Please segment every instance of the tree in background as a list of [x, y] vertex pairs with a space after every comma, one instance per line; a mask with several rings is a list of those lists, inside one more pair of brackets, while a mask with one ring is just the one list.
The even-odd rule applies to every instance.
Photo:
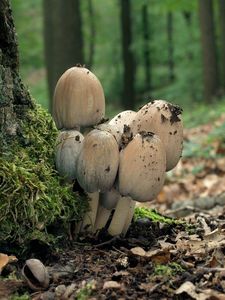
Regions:
[[219, 0], [220, 21], [220, 38], [221, 44], [220, 42], [221, 48], [221, 70], [222, 74], [221, 79], [221, 87], [223, 88], [223, 92], [225, 92], [225, 0]]
[[[19, 75], [19, 59], [17, 42], [16, 38], [14, 25], [10, 5], [8, 0], [2, 0], [0, 3], [0, 136], [16, 136], [18, 132], [18, 120], [28, 108], [32, 106], [31, 100], [29, 94], [23, 84]], [[3, 143], [0, 143], [0, 151], [2, 146], [3, 148]]]
[[[58, 0], [43, 0], [44, 14], [44, 26], [45, 48], [45, 53], [47, 69], [47, 74], [50, 98], [51, 100], [52, 98], [55, 86], [58, 79], [65, 70], [77, 64], [84, 64], [83, 49], [82, 22], [80, 7], [80, 0], [68, 0], [64, 1]], [[50, 100], [50, 104], [49, 107], [51, 112], [52, 101]]]
[[148, 6], [146, 2], [145, 2], [142, 7], [142, 19], [143, 33], [143, 37], [144, 41], [143, 48], [144, 66], [145, 70], [145, 89], [149, 91], [151, 88], [151, 69], [150, 52], [149, 45], [150, 35], [149, 28], [149, 24], [148, 20], [149, 20], [148, 10]]
[[94, 61], [95, 43], [96, 32], [95, 21], [94, 15], [95, 15], [93, 4], [92, 0], [88, 0], [88, 13], [90, 25], [90, 30], [89, 47], [89, 54], [87, 66], [91, 69], [92, 66]]
[[212, 0], [199, 0], [199, 16], [200, 20], [201, 38], [203, 57], [203, 69], [204, 89], [204, 93], [205, 101], [210, 102], [216, 94], [218, 90], [219, 82], [217, 63], [216, 54], [216, 45], [214, 29], [213, 14], [213, 5]]
[[121, 21], [122, 43], [122, 51], [123, 69], [124, 67], [123, 74], [123, 91], [121, 103], [122, 107], [126, 109], [133, 109], [135, 105], [135, 90], [134, 86], [135, 76], [135, 70], [134, 59], [132, 51], [132, 39], [131, 16], [131, 4], [130, 0], [121, 0]]
[[173, 16], [172, 12], [169, 11], [167, 14], [167, 28], [168, 46], [168, 59], [169, 77], [169, 81], [172, 82], [173, 82], [175, 78], [174, 71], [174, 51], [173, 34]]

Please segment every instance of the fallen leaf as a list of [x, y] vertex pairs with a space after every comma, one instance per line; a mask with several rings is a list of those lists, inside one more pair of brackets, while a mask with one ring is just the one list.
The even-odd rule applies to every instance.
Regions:
[[16, 260], [18, 259], [14, 256], [8, 256], [7, 254], [1, 253], [0, 254], [0, 275], [2, 271], [5, 266], [10, 263], [18, 261]]
[[131, 249], [130, 248], [130, 252], [134, 255], [145, 257], [146, 256], [146, 252], [143, 248], [139, 247], [135, 247]]
[[103, 286], [103, 289], [113, 289], [111, 288], [116, 289], [122, 288], [121, 287], [121, 286], [118, 282], [114, 281], [106, 281]]

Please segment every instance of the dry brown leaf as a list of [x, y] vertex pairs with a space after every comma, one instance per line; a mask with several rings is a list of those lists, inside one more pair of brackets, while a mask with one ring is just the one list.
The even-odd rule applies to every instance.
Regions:
[[8, 256], [7, 254], [1, 253], [0, 254], [0, 275], [2, 271], [5, 266], [10, 263], [18, 261], [16, 260], [18, 259], [14, 256]]
[[208, 300], [212, 299], [217, 300], [225, 300], [225, 295], [216, 291], [211, 289], [202, 290], [198, 289], [196, 292], [196, 288], [195, 286], [192, 282], [186, 281], [188, 282], [184, 282], [175, 292], [175, 294], [179, 295], [180, 294], [185, 293], [187, 294], [194, 299], [199, 300]]
[[184, 282], [175, 292], [176, 296], [177, 295], [184, 293], [188, 294], [188, 295], [194, 299], [199, 300], [204, 300], [207, 298], [199, 298], [199, 294], [196, 292], [196, 288], [194, 284], [192, 282], [188, 281]]
[[130, 252], [134, 255], [141, 256], [141, 257], [145, 257], [146, 256], [146, 252], [143, 248], [139, 247], [135, 247], [131, 249], [130, 248]]
[[106, 281], [105, 283], [104, 281], [103, 290], [106, 289], [117, 289], [121, 288], [121, 284], [117, 283], [119, 282], [113, 281]]

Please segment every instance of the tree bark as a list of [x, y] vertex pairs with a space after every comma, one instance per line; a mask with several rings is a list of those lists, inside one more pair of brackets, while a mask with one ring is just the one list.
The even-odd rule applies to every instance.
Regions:
[[168, 46], [168, 62], [169, 76], [169, 80], [170, 82], [174, 81], [175, 77], [174, 72], [174, 52], [173, 35], [173, 17], [172, 12], [168, 12], [167, 17], [167, 28]]
[[121, 21], [122, 43], [122, 47], [123, 73], [123, 90], [121, 104], [124, 109], [133, 109], [135, 105], [135, 87], [134, 89], [135, 72], [134, 59], [132, 49], [132, 39], [131, 16], [131, 4], [130, 0], [121, 0]]
[[203, 57], [203, 63], [204, 93], [205, 101], [210, 102], [216, 94], [218, 90], [219, 82], [217, 63], [216, 52], [216, 46], [214, 29], [213, 14], [213, 5], [212, 0], [199, 0], [199, 16], [200, 20], [201, 38]]
[[52, 110], [52, 99], [55, 86], [59, 78], [65, 70], [77, 64], [84, 64], [83, 50], [82, 22], [80, 8], [80, 0], [68, 0], [64, 1], [58, 0], [44, 0], [44, 26], [45, 48], [45, 53], [47, 69], [47, 75], [49, 88], [50, 100], [49, 110]]
[[224, 93], [225, 91], [225, 0], [219, 0], [220, 21], [220, 31], [221, 49], [221, 85]]
[[0, 3], [0, 134], [5, 135], [16, 135], [18, 130], [17, 118], [21, 116], [28, 107], [32, 107], [32, 104], [30, 96], [27, 90], [22, 83], [21, 79], [19, 75], [19, 61], [18, 48], [15, 31], [11, 8], [8, 0], [1, 0]]
[[148, 18], [149, 20], [148, 13], [148, 7], [146, 3], [142, 6], [142, 22], [143, 30], [144, 48], [144, 52], [143, 54], [144, 58], [145, 76], [145, 85], [147, 90], [149, 91], [151, 88], [151, 68], [150, 53], [149, 44], [150, 36], [149, 29], [149, 25]]

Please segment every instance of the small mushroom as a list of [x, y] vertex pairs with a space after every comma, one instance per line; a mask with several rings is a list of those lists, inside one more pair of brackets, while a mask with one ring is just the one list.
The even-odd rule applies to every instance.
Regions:
[[120, 195], [116, 189], [114, 188], [111, 189], [111, 190], [104, 193], [100, 193], [99, 201], [99, 205], [97, 213], [95, 225], [95, 230], [93, 231], [97, 231], [105, 227], [108, 221], [111, 214], [113, 208], [114, 209], [115, 208], [120, 197]]
[[165, 148], [166, 154], [166, 162], [167, 160], [166, 172], [174, 168], [178, 162], [181, 156], [183, 145], [183, 127], [181, 117], [182, 109], [179, 107], [163, 100], [155, 100], [143, 106], [137, 113], [132, 125], [132, 129], [134, 134], [142, 131], [150, 131], [158, 135], [162, 142]]
[[108, 132], [95, 129], [90, 132], [86, 136], [83, 141], [81, 150], [78, 157], [77, 164], [77, 179], [81, 187], [87, 192], [92, 193], [98, 191], [104, 192], [111, 189], [114, 183], [117, 173], [119, 162], [119, 152], [118, 145], [113, 135]]
[[160, 191], [164, 183], [166, 166], [166, 156], [164, 147], [159, 137], [152, 133], [141, 132], [135, 135], [132, 141], [130, 141], [126, 147], [120, 151], [120, 159], [118, 177], [118, 189], [121, 195], [126, 196], [130, 196], [134, 200], [141, 202], [149, 201], [154, 199]]
[[64, 177], [70, 182], [76, 178], [76, 168], [77, 158], [81, 148], [82, 142], [84, 138], [82, 134], [79, 132], [75, 130], [66, 130], [68, 131], [64, 131], [60, 132], [56, 142], [56, 154], [55, 156], [56, 168], [60, 175]]
[[59, 79], [55, 89], [53, 103], [53, 117], [58, 129], [73, 129], [79, 127], [77, 126], [85, 127], [97, 124], [104, 117], [105, 111], [105, 99], [103, 89], [100, 82], [94, 74], [87, 69], [82, 67], [72, 67], [65, 72]]
[[49, 276], [48, 272], [46, 268], [40, 260], [36, 259], [29, 259], [27, 260], [26, 260], [25, 264], [22, 270], [22, 274], [30, 288], [35, 291], [38, 291], [47, 289], [49, 285]]

